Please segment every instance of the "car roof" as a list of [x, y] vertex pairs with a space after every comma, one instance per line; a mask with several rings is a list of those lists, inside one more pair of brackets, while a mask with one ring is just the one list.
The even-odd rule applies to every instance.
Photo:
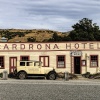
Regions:
[[32, 60], [24, 61], [20, 60], [19, 62], [40, 62], [42, 61], [38, 61]]

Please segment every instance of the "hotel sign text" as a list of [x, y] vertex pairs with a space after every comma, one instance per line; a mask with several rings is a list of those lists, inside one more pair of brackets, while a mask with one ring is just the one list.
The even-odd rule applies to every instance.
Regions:
[[33, 51], [36, 50], [40, 50], [40, 51], [44, 50], [48, 51], [49, 50], [54, 50], [52, 51], [57, 50], [100, 50], [100, 42], [66, 42], [62, 43], [0, 43], [0, 51], [3, 51], [1, 50], [5, 51], [8, 50], [6, 51], [10, 51], [14, 50], [12, 51], [25, 50]]

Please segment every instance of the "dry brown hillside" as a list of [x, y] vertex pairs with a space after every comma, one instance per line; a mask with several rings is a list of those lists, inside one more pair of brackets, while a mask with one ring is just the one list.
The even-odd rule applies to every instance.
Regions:
[[[14, 42], [18, 41], [23, 42], [27, 42], [27, 38], [31, 37], [35, 38], [37, 42], [40, 42], [47, 39], [50, 39], [54, 33], [57, 33], [58, 35], [64, 37], [62, 36], [68, 35], [68, 32], [64, 32], [64, 33], [56, 31], [49, 30], [39, 29], [28, 30], [20, 29], [0, 29], [0, 37], [4, 37], [2, 36], [6, 37], [11, 36], [12, 38], [11, 40], [11, 38], [7, 41], [10, 42]], [[22, 34], [25, 34], [23, 36], [19, 36]], [[11, 34], [16, 34], [14, 36]]]

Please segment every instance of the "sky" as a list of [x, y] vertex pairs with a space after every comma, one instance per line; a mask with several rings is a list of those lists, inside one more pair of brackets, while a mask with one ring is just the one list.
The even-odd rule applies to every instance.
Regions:
[[100, 27], [100, 0], [0, 0], [0, 29], [13, 29], [11, 28], [18, 29], [46, 29], [58, 31], [63, 32], [71, 31], [72, 30], [72, 26], [78, 22], [82, 19], [84, 18], [88, 18], [90, 19]]

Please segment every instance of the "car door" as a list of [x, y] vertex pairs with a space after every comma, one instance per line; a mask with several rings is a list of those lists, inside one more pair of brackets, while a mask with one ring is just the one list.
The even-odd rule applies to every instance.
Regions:
[[40, 71], [41, 67], [39, 62], [35, 62], [34, 64], [33, 73], [36, 74], [41, 74]]
[[26, 62], [26, 70], [27, 74], [33, 74], [34, 68], [33, 62]]

